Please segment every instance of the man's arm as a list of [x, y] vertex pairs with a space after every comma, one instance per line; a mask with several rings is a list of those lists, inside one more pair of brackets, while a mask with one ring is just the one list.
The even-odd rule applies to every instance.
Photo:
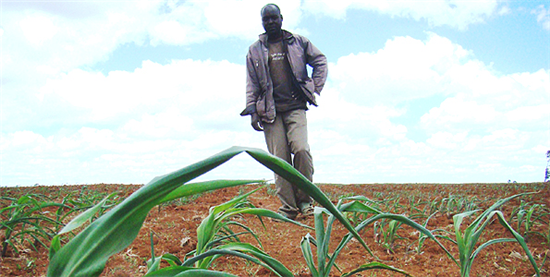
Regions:
[[241, 114], [241, 116], [249, 115], [256, 112], [256, 104], [259, 93], [260, 87], [258, 83], [258, 79], [255, 70], [254, 63], [249, 53], [246, 58], [246, 69], [247, 73], [246, 84], [246, 107]]
[[326, 56], [318, 49], [308, 40], [306, 40], [306, 48], [305, 46], [306, 58], [307, 63], [313, 68], [312, 77], [313, 81], [315, 85], [315, 93], [320, 94], [325, 84], [327, 78], [328, 72], [328, 68]]
[[242, 116], [251, 115], [251, 124], [253, 128], [257, 131], [263, 131], [263, 127], [261, 123], [261, 120], [256, 110], [256, 104], [259, 94], [260, 88], [253, 59], [252, 60], [251, 56], [249, 52], [246, 59], [247, 76], [246, 87], [246, 108], [242, 111], [240, 115]]

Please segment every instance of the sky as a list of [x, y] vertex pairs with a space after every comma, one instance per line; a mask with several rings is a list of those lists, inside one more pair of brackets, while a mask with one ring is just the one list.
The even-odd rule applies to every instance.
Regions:
[[[252, 129], [249, 117], [238, 116], [245, 107], [245, 57], [249, 47], [262, 32], [260, 10], [268, 1], [249, 0], [141, 1], [19, 1], [0, 0], [1, 75], [0, 109], [0, 186], [15, 186], [107, 183], [144, 184], [152, 179], [199, 161], [233, 146], [247, 146], [266, 150], [263, 134]], [[316, 106], [307, 111], [309, 140], [315, 167], [314, 182], [346, 184], [369, 183], [455, 183], [542, 182], [547, 164], [546, 152], [550, 149], [550, 5], [549, 1], [451, 0], [410, 1], [310, 0], [277, 0], [283, 16], [283, 28], [305, 36], [326, 55], [329, 63], [328, 79]], [[198, 179], [273, 179], [273, 173], [243, 153]]]

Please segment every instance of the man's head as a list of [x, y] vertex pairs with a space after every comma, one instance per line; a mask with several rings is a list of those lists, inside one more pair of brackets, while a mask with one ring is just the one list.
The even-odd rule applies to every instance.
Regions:
[[277, 38], [281, 36], [281, 31], [283, 18], [281, 14], [278, 6], [274, 4], [267, 4], [261, 9], [262, 23], [264, 29], [267, 33], [269, 38]]

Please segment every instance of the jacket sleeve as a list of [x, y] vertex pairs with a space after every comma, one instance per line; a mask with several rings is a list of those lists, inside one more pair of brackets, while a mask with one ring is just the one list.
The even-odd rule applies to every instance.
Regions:
[[246, 59], [246, 70], [247, 74], [246, 81], [246, 108], [242, 111], [240, 115], [243, 116], [250, 115], [256, 112], [256, 104], [260, 91], [260, 87], [257, 74], [256, 73], [256, 68], [251, 54], [249, 49]]
[[327, 78], [328, 72], [328, 68], [326, 56], [309, 41], [310, 40], [305, 39], [305, 48], [307, 64], [309, 64], [313, 69], [312, 74], [312, 78], [315, 85], [315, 93], [320, 94], [325, 84]]

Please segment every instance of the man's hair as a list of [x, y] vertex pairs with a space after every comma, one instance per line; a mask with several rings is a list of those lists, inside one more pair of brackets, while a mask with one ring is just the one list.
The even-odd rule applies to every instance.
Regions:
[[279, 14], [281, 14], [281, 10], [280, 9], [277, 5], [273, 3], [268, 3], [270, 4], [266, 4], [263, 8], [262, 6], [261, 13], [262, 17], [265, 10], [268, 6], [272, 6], [276, 8], [278, 10]]

